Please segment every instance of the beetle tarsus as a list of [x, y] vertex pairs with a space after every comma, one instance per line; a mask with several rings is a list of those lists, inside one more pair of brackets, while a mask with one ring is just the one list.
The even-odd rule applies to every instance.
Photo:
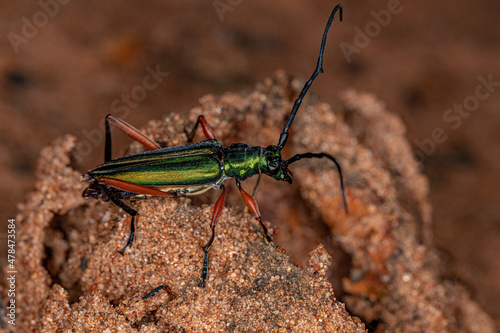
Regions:
[[204, 251], [204, 258], [202, 272], [200, 279], [201, 280], [198, 286], [202, 288], [206, 287], [205, 286], [205, 283], [208, 278], [208, 261], [209, 263], [208, 256], [208, 248], [205, 252], [205, 248]]
[[263, 235], [267, 243], [274, 247], [276, 247], [276, 246], [269, 235], [267, 233], [263, 233]]
[[135, 230], [135, 217], [136, 216], [132, 215], [131, 224], [131, 231], [130, 235], [126, 244], [119, 252], [123, 255], [127, 247], [131, 247], [133, 242]]

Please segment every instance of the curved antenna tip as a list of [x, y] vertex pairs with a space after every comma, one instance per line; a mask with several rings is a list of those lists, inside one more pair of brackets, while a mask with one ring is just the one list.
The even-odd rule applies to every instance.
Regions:
[[349, 213], [345, 192], [345, 190], [342, 171], [340, 165], [334, 157], [328, 154], [324, 153], [315, 153], [307, 152], [309, 153], [297, 154], [286, 161], [287, 165], [289, 165], [299, 160], [306, 158], [321, 158], [325, 157], [334, 162], [338, 171], [340, 179], [340, 186], [343, 204], [344, 209], [347, 216]]

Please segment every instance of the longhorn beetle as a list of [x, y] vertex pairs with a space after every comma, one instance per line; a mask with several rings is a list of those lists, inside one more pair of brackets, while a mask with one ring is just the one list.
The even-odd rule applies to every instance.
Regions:
[[[191, 143], [199, 124], [207, 140], [182, 146], [163, 148], [126, 122], [111, 115], [106, 116], [105, 121], [106, 140], [105, 145], [105, 162], [89, 171], [84, 177], [83, 182], [89, 184], [82, 194], [84, 198], [90, 197], [112, 202], [131, 216], [131, 231], [127, 243], [120, 251], [122, 255], [127, 247], [132, 245], [135, 229], [135, 217], [138, 213], [122, 201], [122, 199], [142, 199], [152, 196], [191, 196], [200, 194], [212, 188], [223, 190], [215, 204], [210, 224], [211, 236], [203, 248], [204, 254], [203, 266], [199, 286], [203, 288], [208, 277], [208, 253], [215, 236], [215, 228], [224, 204], [226, 192], [223, 182], [230, 178], [234, 178], [246, 205], [254, 217], [260, 224], [266, 241], [274, 246], [266, 227], [262, 220], [257, 203], [254, 198], [242, 188], [240, 183], [251, 176], [265, 174], [277, 180], [292, 183], [291, 173], [288, 168], [289, 165], [302, 159], [315, 158], [327, 158], [334, 163], [339, 173], [342, 198], [345, 211], [348, 212], [341, 169], [334, 157], [326, 153], [309, 153], [297, 154], [287, 160], [282, 159], [281, 152], [288, 139], [289, 130], [303, 99], [316, 77], [322, 72], [323, 55], [328, 31], [337, 11], [342, 21], [342, 7], [339, 3], [333, 10], [326, 25], [322, 39], [316, 68], [311, 77], [305, 84], [294, 104], [290, 115], [277, 144], [266, 147], [256, 147], [241, 143], [236, 143], [224, 148], [215, 137], [213, 130], [201, 114], [198, 118], [196, 124], [190, 132], [184, 131]], [[149, 151], [119, 158], [111, 159], [111, 139], [109, 122], [111, 122], [127, 135], [145, 146]]]

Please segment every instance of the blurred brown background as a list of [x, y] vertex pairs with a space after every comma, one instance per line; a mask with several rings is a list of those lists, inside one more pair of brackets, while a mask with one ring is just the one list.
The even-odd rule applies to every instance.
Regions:
[[[149, 120], [173, 112], [182, 113], [197, 105], [197, 99], [208, 93], [215, 94], [249, 88], [280, 69], [299, 78], [308, 78], [315, 65], [320, 38], [327, 18], [335, 3], [328, 1], [261, 1], [223, 0], [198, 2], [134, 1], [107, 2], [95, 1], [41, 0], [0, 2], [0, 178], [1, 242], [5, 244], [7, 219], [16, 216], [16, 205], [33, 186], [37, 156], [42, 147], [57, 137], [70, 132], [81, 140], [78, 147], [83, 171], [103, 161], [103, 141], [99, 129], [106, 114], [114, 112], [139, 128]], [[500, 103], [500, 25], [500, 2], [491, 0], [459, 3], [455, 1], [344, 1], [344, 22], [335, 21], [328, 40], [323, 74], [311, 89], [323, 100], [336, 105], [339, 91], [348, 88], [375, 93], [394, 112], [400, 115], [408, 128], [408, 138], [423, 163], [423, 171], [430, 179], [434, 218], [435, 240], [447, 265], [447, 280], [466, 284], [473, 295], [499, 323], [500, 313], [500, 258], [500, 178], [497, 174], [500, 164], [500, 119], [498, 107]], [[470, 110], [460, 114], [447, 110], [465, 102]], [[479, 76], [497, 82], [487, 88], [476, 88], [481, 82]], [[447, 139], [429, 141], [438, 127]], [[162, 72], [155, 80], [143, 81], [154, 70]], [[123, 138], [117, 142], [122, 148], [128, 141]], [[346, 56], [346, 47], [355, 52]]]

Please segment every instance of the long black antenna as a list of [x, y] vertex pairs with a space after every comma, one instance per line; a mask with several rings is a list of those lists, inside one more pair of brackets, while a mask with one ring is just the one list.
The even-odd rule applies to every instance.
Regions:
[[342, 21], [342, 14], [343, 8], [341, 4], [338, 4], [333, 10], [330, 16], [326, 25], [322, 39], [316, 68], [310, 79], [306, 82], [298, 98], [296, 99], [289, 118], [287, 123], [283, 131], [280, 136], [279, 142], [277, 146], [279, 150], [282, 150], [286, 143], [289, 135], [289, 129], [302, 102], [302, 100], [308, 91], [313, 82], [318, 75], [323, 72], [322, 63], [323, 65], [323, 55], [326, 43], [327, 35], [329, 29], [333, 21], [335, 13], [339, 10], [340, 21]]
[[328, 154], [324, 153], [305, 153], [301, 154], [297, 154], [286, 161], [288, 165], [305, 158], [321, 158], [325, 157], [329, 159], [334, 162], [336, 166], [339, 173], [340, 179], [340, 184], [341, 190], [344, 209], [346, 214], [348, 214], [348, 209], [346, 200], [345, 193], [343, 178], [341, 168], [339, 164], [334, 157]]

